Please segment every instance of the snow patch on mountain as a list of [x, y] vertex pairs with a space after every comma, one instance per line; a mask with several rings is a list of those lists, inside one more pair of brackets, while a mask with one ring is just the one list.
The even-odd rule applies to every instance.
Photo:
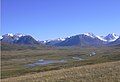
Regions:
[[0, 39], [6, 39], [7, 40], [8, 39], [9, 41], [10, 38], [14, 40], [19, 40], [20, 37], [24, 36], [26, 36], [20, 33], [12, 34], [13, 33], [9, 33], [7, 34], [6, 34], [2, 36], [1, 37]]
[[107, 40], [100, 36], [96, 36], [97, 38], [103, 41], [107, 41]]
[[40, 42], [45, 43], [47, 43], [53, 40], [45, 40]]
[[64, 38], [57, 38], [59, 39], [50, 40], [46, 40], [42, 41], [42, 43], [46, 43], [56, 41], [63, 41], [67, 39]]
[[8, 33], [7, 35], [13, 37], [14, 35], [12, 33]]
[[0, 36], [0, 40], [1, 39], [4, 37]]
[[16, 33], [15, 35], [14, 33], [14, 37], [13, 35], [14, 39], [19, 40], [20, 37], [24, 36], [26, 36], [20, 33]]
[[89, 37], [93, 38], [97, 37], [92, 33], [84, 33], [83, 35], [89, 36]]
[[20, 33], [18, 33], [13, 36], [15, 36], [19, 37], [26, 36]]
[[3, 37], [11, 37], [15, 36], [11, 33], [10, 33], [3, 35]]
[[66, 39], [62, 38], [59, 38], [55, 40], [59, 41], [64, 41]]

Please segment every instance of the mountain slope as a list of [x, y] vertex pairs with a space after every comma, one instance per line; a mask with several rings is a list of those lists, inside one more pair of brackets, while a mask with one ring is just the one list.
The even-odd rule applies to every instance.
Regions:
[[120, 46], [120, 36], [118, 39], [108, 44], [111, 45], [116, 45]]
[[66, 39], [65, 41], [55, 44], [55, 46], [99, 46], [103, 44], [104, 44], [104, 42], [97, 38], [93, 36], [90, 36], [83, 34], [74, 36], [71, 37]]
[[39, 42], [35, 40], [32, 36], [28, 35], [24, 35], [19, 33], [15, 34], [7, 34], [3, 35], [1, 41], [5, 43], [12, 44], [41, 44]]
[[92, 33], [86, 33], [78, 35], [77, 35], [69, 37], [70, 38], [64, 38], [66, 39], [62, 41], [52, 40], [48, 42], [46, 42], [46, 45], [59, 46], [100, 46], [108, 44], [111, 42], [112, 42], [118, 39], [120, 36], [119, 36], [114, 33], [109, 34], [106, 36], [97, 36]]
[[14, 43], [21, 44], [39, 44], [39, 42], [38, 42], [32, 37], [28, 35], [24, 36], [23, 36], [18, 39], [20, 40], [18, 40]]
[[112, 34], [109, 34], [103, 38], [109, 42], [112, 42], [118, 39], [120, 36], [119, 36], [114, 33], [110, 33]]
[[[72, 36], [65, 38], [60, 38], [53, 40], [37, 41], [31, 36], [29, 35], [24, 35], [19, 33], [15, 34], [11, 34], [10, 33], [6, 34], [0, 37], [2, 42], [4, 42], [10, 44], [27, 44], [31, 45], [35, 44], [39, 45], [37, 44], [45, 44], [51, 46], [100, 46], [108, 44], [114, 44], [112, 43], [119, 44], [119, 41], [116, 41], [120, 36], [119, 36], [114, 33], [109, 34], [106, 36], [99, 36], [95, 35], [92, 33], [86, 33], [78, 35]], [[117, 42], [114, 42], [115, 41]]]

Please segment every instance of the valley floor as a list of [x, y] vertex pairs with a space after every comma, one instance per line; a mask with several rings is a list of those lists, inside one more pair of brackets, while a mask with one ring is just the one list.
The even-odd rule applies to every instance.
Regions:
[[50, 71], [42, 72], [34, 74], [29, 74], [16, 77], [6, 78], [7, 79], [2, 79], [2, 82], [120, 82], [120, 61], [116, 61], [114, 62], [110, 62], [98, 64], [93, 65], [89, 65], [83, 66], [75, 67], [64, 69]]

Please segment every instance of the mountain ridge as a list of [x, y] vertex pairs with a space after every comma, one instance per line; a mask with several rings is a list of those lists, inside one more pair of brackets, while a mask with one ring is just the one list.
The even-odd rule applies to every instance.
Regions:
[[[26, 35], [19, 33], [15, 34], [9, 33], [1, 36], [1, 41], [4, 42], [11, 44], [32, 44], [30, 45], [35, 44], [43, 44], [51, 46], [98, 46], [108, 44], [113, 44], [115, 40], [116, 41], [119, 37], [120, 39], [120, 36], [115, 34], [116, 33], [111, 33], [106, 36], [101, 36], [95, 35], [92, 33], [85, 33], [72, 36], [71, 36], [64, 38], [60, 38], [52, 40], [38, 41], [35, 39], [30, 35]], [[119, 45], [119, 41], [117, 41], [118, 43]]]

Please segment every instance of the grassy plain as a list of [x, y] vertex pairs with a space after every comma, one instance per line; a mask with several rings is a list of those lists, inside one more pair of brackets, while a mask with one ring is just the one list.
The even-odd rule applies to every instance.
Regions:
[[116, 61], [118, 62], [101, 63], [103, 64], [88, 65], [84, 66], [76, 67], [65, 69], [56, 70], [44, 72], [42, 72], [34, 74], [29, 74], [22, 76], [10, 78], [4, 79], [3, 78], [2, 82], [120, 82], [120, 61]]
[[[2, 76], [2, 79], [7, 79], [17, 78], [18, 76], [18, 80], [14, 81], [12, 80], [9, 82], [83, 82], [87, 82], [87, 78], [88, 80], [93, 77], [95, 78], [93, 75], [88, 78], [85, 77], [85, 74], [83, 74], [83, 78], [86, 78], [86, 81], [78, 80], [78, 81], [76, 80], [79, 79], [79, 75], [74, 79], [70, 81], [69, 78], [74, 77], [74, 74], [70, 74], [72, 75], [67, 77], [68, 76], [64, 75], [68, 78], [59, 79], [55, 74], [56, 73], [59, 75], [62, 76], [64, 73], [61, 71], [65, 69], [66, 71], [68, 70], [75, 69], [75, 70], [80, 68], [81, 69], [82, 69], [80, 72], [81, 73], [84, 67], [86, 65], [92, 65], [94, 66], [87, 66], [84, 68], [90, 70], [95, 66], [93, 64], [97, 64], [95, 69], [93, 70], [97, 70], [99, 71], [98, 73], [103, 71], [102, 69], [100, 70], [96, 67], [100, 64], [99, 63], [111, 62], [120, 60], [120, 47], [85, 47], [79, 48], [81, 47], [60, 47], [54, 48], [50, 47], [52, 48], [39, 48], [35, 49], [11, 50], [2, 50], [2, 59], [1, 63], [2, 68], [1, 72]], [[69, 62], [63, 63], [59, 63], [47, 65], [33, 66], [35, 67], [24, 66], [24, 64], [31, 63], [33, 63], [41, 59], [48, 60], [66, 60]], [[36, 79], [32, 78], [34, 79], [27, 78], [25, 79], [24, 77], [23, 81], [19, 80], [23, 76], [27, 77], [33, 75], [33, 77], [35, 73], [37, 75], [41, 74], [40, 75], [43, 80], [39, 81], [40, 80], [39, 77], [35, 76], [35, 78], [39, 78], [35, 80], [37, 81], [32, 81]], [[118, 61], [116, 64], [112, 66], [112, 64], [113, 63], [108, 63], [111, 64], [107, 67], [111, 66], [112, 69], [118, 70], [120, 72], [118, 69], [119, 67], [118, 65], [117, 68], [113, 68], [117, 65], [120, 64]], [[83, 60], [76, 60], [71, 57], [79, 57], [85, 59]], [[89, 55], [93, 52], [97, 53], [95, 54], [97, 55], [91, 56]], [[51, 72], [51, 70], [53, 74], [50, 78], [49, 71], [50, 72]], [[102, 82], [108, 82], [109, 80], [107, 81], [99, 81]], [[84, 69], [83, 73], [87, 73]], [[112, 74], [116, 73], [117, 72], [113, 71]], [[44, 73], [49, 74], [44, 76], [44, 75]], [[119, 82], [117, 81], [110, 81], [113, 82]], [[105, 68], [106, 71], [109, 68]], [[74, 68], [74, 67], [78, 67], [79, 68]], [[104, 77], [107, 78], [107, 75]], [[96, 82], [94, 81], [89, 81], [92, 82]], [[102, 65], [101, 63], [100, 65], [101, 67]], [[102, 64], [104, 65], [108, 65], [106, 64]], [[56, 79], [52, 78], [55, 77]], [[91, 69], [88, 68], [91, 67]], [[74, 73], [74, 72], [75, 71], [71, 72]], [[76, 70], [75, 74], [77, 72]], [[112, 77], [114, 76], [109, 76]], [[68, 72], [64, 72], [66, 73]], [[91, 72], [90, 74], [92, 74]], [[42, 74], [43, 76], [41, 76]], [[118, 76], [117, 74], [116, 76]], [[49, 77], [47, 77], [48, 75]], [[44, 79], [43, 77], [45, 77]], [[62, 72], [59, 72], [60, 71]], [[68, 74], [69, 76], [69, 73]], [[97, 77], [96, 78], [97, 80]]]

